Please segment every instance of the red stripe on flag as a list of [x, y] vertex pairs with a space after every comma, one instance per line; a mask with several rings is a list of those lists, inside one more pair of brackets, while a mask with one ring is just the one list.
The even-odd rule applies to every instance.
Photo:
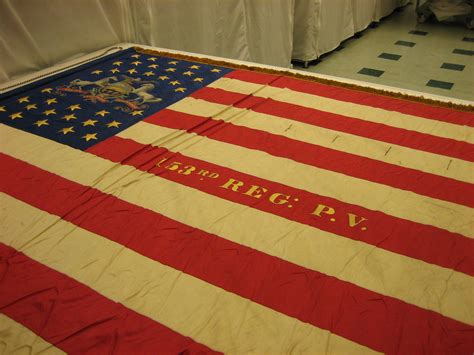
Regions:
[[469, 143], [398, 128], [322, 111], [293, 104], [241, 94], [213, 88], [206, 87], [197, 91], [189, 96], [210, 102], [234, 106], [240, 108], [245, 108], [257, 112], [293, 120], [308, 124], [355, 135], [419, 150], [452, 157], [474, 162], [474, 145]]
[[[355, 240], [360, 240], [364, 242], [387, 250], [465, 273], [474, 276], [474, 260], [470, 251], [474, 249], [474, 240], [430, 226], [412, 222], [322, 196], [256, 177], [200, 160], [195, 159], [160, 148], [145, 146], [131, 140], [113, 137], [90, 148], [89, 152], [110, 160], [135, 167], [143, 171], [147, 171], [163, 178], [186, 185], [216, 196], [333, 233]], [[200, 175], [184, 175], [164, 168], [176, 161], [181, 162], [181, 166], [193, 166], [200, 170], [220, 173], [217, 179], [200, 179]], [[289, 204], [282, 206], [271, 203], [267, 197], [276, 192], [291, 196]], [[258, 199], [244, 194], [252, 185], [263, 187], [270, 191], [262, 198]], [[335, 215], [324, 215], [317, 217], [313, 213], [319, 204], [335, 208]], [[246, 184], [236, 192], [221, 187], [231, 178]], [[367, 218], [367, 222], [351, 227], [348, 222], [349, 213], [361, 217]], [[160, 160], [169, 159], [159, 167], [155, 166]], [[337, 217], [338, 223], [331, 222], [331, 217]], [[368, 230], [361, 230], [364, 226]], [[291, 204], [293, 208], [287, 208]]]
[[346, 153], [254, 129], [235, 125], [223, 121], [172, 111], [165, 109], [149, 117], [143, 121], [150, 123], [174, 129], [186, 130], [215, 140], [265, 152], [275, 156], [291, 159], [298, 162], [366, 180], [417, 193], [423, 195], [467, 206], [474, 207], [474, 185], [461, 181], [423, 172], [413, 169], [394, 165], [368, 158]]
[[[299, 266], [190, 227], [138, 206], [133, 205], [89, 187], [80, 185], [8, 156], [1, 156], [2, 188], [11, 195], [46, 211], [58, 215], [75, 224], [123, 245], [153, 259], [280, 312], [388, 354], [425, 352], [432, 353], [466, 352], [472, 349], [474, 341], [470, 335], [474, 328], [431, 311], [425, 310], [398, 300], [363, 289], [352, 284]], [[125, 147], [121, 152], [133, 153], [130, 147]], [[404, 337], [399, 337], [400, 332], [404, 333]]]
[[287, 88], [292, 90], [345, 102], [349, 102], [383, 109], [389, 111], [394, 111], [423, 118], [467, 126], [474, 127], [474, 114], [472, 113], [426, 104], [405, 99], [398, 98], [351, 89], [334, 86], [282, 76], [278, 76], [247, 71], [237, 70], [225, 75], [225, 77], [260, 84], [267, 84], [276, 87], [283, 88]]
[[[210, 353], [214, 351], [187, 338], [158, 323], [106, 298], [88, 287], [68, 277], [33, 260], [12, 248], [0, 243], [0, 312], [28, 328], [50, 343], [68, 353], [81, 354], [89, 353], [104, 354], [119, 353], [123, 354], [142, 353]], [[75, 193], [80, 189], [74, 186]], [[67, 209], [63, 209], [63, 213], [67, 214]]]

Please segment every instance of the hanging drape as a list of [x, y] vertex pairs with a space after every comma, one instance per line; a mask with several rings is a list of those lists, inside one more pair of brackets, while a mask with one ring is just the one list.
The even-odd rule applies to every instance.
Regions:
[[15, 0], [0, 0], [0, 83], [30, 72], [35, 71], [83, 54], [121, 42], [131, 42], [250, 61], [279, 66], [288, 67], [291, 61], [294, 0], [180, 0], [37, 0], [33, 1]]

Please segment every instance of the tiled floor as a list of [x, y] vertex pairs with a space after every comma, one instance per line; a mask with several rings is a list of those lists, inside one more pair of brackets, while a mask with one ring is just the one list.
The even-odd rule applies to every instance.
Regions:
[[415, 5], [411, 4], [397, 11], [382, 21], [374, 28], [370, 27], [357, 36], [346, 41], [336, 50], [321, 57], [317, 64], [306, 69], [296, 66], [295, 69], [308, 70], [313, 72], [375, 83], [439, 95], [474, 101], [474, 30], [469, 30], [462, 24], [439, 23], [435, 21], [422, 24], [418, 24], [416, 20]]

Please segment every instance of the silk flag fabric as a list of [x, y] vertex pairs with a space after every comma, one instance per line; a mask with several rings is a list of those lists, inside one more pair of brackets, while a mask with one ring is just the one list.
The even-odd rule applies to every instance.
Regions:
[[232, 69], [225, 64], [128, 49], [3, 94], [0, 99], [1, 192], [0, 239], [0, 348], [3, 352], [58, 353], [139, 353], [376, 354], [470, 354], [474, 351], [473, 172], [474, 115], [468, 110], [443, 107], [257, 70]]

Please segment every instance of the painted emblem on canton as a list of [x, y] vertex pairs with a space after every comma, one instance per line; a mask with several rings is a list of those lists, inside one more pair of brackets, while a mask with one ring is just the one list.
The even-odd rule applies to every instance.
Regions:
[[109, 103], [113, 102], [119, 104], [113, 108], [125, 112], [129, 112], [140, 109], [147, 109], [149, 103], [156, 103], [162, 101], [162, 99], [154, 96], [151, 92], [157, 84], [155, 81], [143, 80], [122, 75], [121, 80], [115, 76], [106, 77], [96, 81], [90, 81], [78, 79], [74, 79], [66, 86], [57, 88], [56, 93], [63, 96], [69, 93], [75, 93], [79, 94], [86, 100], [96, 103]]

